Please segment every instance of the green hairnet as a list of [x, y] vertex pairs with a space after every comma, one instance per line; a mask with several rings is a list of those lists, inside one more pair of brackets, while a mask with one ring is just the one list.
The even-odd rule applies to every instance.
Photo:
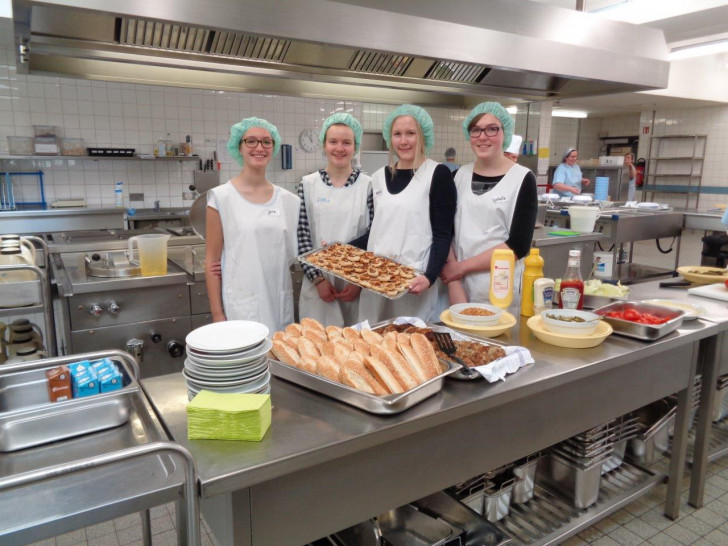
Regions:
[[255, 117], [251, 117], [242, 120], [242, 121], [231, 126], [230, 135], [227, 146], [230, 156], [234, 159], [242, 166], [244, 162], [239, 150], [240, 144], [246, 132], [253, 127], [259, 127], [268, 131], [274, 141], [273, 157], [277, 155], [280, 149], [281, 143], [281, 137], [276, 127], [266, 120]]
[[396, 118], [403, 116], [409, 116], [415, 119], [423, 132], [425, 144], [425, 152], [429, 152], [434, 144], [434, 124], [432, 119], [428, 113], [422, 107], [406, 104], [398, 107], [390, 113], [384, 123], [382, 133], [388, 148], [391, 148], [391, 132], [393, 123]]
[[348, 113], [335, 113], [327, 118], [324, 122], [319, 135], [320, 141], [322, 145], [325, 144], [326, 132], [331, 125], [340, 124], [346, 125], [353, 130], [355, 142], [355, 150], [359, 150], [363, 133], [363, 129], [358, 120]]
[[463, 130], [466, 140], [470, 141], [470, 136], [468, 128], [474, 118], [482, 114], [490, 114], [497, 118], [502, 124], [504, 136], [503, 147], [505, 151], [509, 146], [513, 136], [515, 123], [512, 117], [500, 103], [496, 102], [484, 102], [474, 107], [462, 123]]

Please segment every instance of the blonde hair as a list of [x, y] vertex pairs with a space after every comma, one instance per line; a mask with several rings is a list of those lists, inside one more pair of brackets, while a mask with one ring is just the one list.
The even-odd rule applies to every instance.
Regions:
[[[415, 150], [414, 171], [426, 160], [425, 147], [425, 139], [423, 130], [418, 121], [414, 118], [412, 118], [415, 122], [417, 138]], [[395, 178], [397, 172], [396, 165], [398, 157], [390, 147], [389, 152], [389, 164], [392, 174], [392, 178]], [[397, 118], [394, 119], [391, 127], [394, 127]], [[390, 142], [392, 136], [390, 131]]]

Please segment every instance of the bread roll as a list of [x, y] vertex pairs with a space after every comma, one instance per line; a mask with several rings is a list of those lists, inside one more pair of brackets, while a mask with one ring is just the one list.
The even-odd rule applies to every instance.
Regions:
[[364, 355], [370, 355], [370, 347], [365, 341], [360, 339], [360, 340], [353, 340], [354, 351], [355, 351]]
[[286, 334], [284, 331], [276, 331], [271, 338], [271, 340], [275, 341], [278, 340], [282, 340]]
[[394, 376], [386, 365], [378, 359], [370, 356], [364, 358], [364, 364], [380, 384], [384, 385], [387, 390], [391, 393], [399, 393], [404, 392], [404, 389]]
[[366, 356], [361, 353], [353, 351], [351, 351], [348, 356], [347, 359], [355, 360], [363, 364], [365, 360]]
[[403, 333], [399, 333], [398, 335], [397, 333], [397, 341], [398, 345], [410, 345], [410, 334]]
[[415, 333], [411, 335], [410, 341], [421, 367], [426, 374], [428, 379], [437, 376], [441, 373], [441, 368], [433, 347], [427, 338], [423, 334]]
[[321, 354], [318, 348], [314, 342], [307, 338], [302, 336], [298, 338], [297, 348], [301, 356], [308, 356], [317, 357]]
[[285, 332], [290, 335], [295, 336], [297, 337], [302, 335], [302, 329], [301, 325], [296, 323], [292, 323], [285, 328]]
[[292, 335], [287, 333], [285, 333], [282, 338], [282, 341], [289, 345], [291, 347], [295, 349], [297, 349], [298, 341], [299, 336]]
[[342, 335], [347, 341], [352, 342], [355, 340], [362, 340], [359, 332], [350, 327], [345, 327], [342, 331]]
[[319, 330], [307, 327], [302, 328], [302, 336], [314, 342], [318, 346], [322, 344], [327, 341], [327, 337], [325, 333]]
[[374, 345], [380, 345], [383, 341], [383, 337], [378, 333], [368, 329], [362, 329], [360, 332], [362, 338], [367, 344]]
[[390, 350], [397, 351], [398, 349], [398, 345], [396, 340], [396, 336], [394, 337], [384, 338], [383, 342], [381, 345], [382, 348], [385, 348]]
[[392, 374], [403, 387], [405, 391], [409, 390], [415, 387], [419, 384], [416, 374], [409, 364], [402, 355], [392, 350], [384, 349], [381, 353], [382, 358], [380, 359], [389, 369]]
[[341, 367], [341, 383], [351, 387], [359, 391], [371, 394], [375, 394], [374, 390], [368, 381], [354, 370], [346, 367]]
[[331, 357], [337, 358], [335, 352], [336, 344], [329, 341], [327, 341], [318, 346], [318, 348], [322, 355], [333, 356]]
[[319, 331], [323, 334], [326, 334], [326, 331], [324, 327], [320, 322], [315, 319], [306, 317], [301, 319], [300, 323], [303, 328], [309, 328], [314, 329]]
[[310, 356], [302, 356], [300, 359], [299, 369], [303, 370], [312, 374], [317, 374], [317, 362], [315, 358]]
[[347, 347], [345, 345], [331, 342], [327, 342], [332, 345], [334, 349], [334, 353], [333, 355], [336, 360], [340, 362], [343, 362], [348, 359], [349, 356], [352, 351]]
[[316, 373], [321, 376], [335, 382], [340, 382], [340, 365], [331, 357], [323, 355], [316, 359], [317, 370]]
[[326, 333], [329, 340], [330, 340], [334, 337], [343, 337], [342, 330], [342, 328], [338, 326], [330, 326], [326, 327]]
[[345, 339], [342, 337], [337, 337], [335, 336], [328, 341], [330, 341], [335, 344], [340, 344], [344, 346], [351, 351], [352, 349], [353, 351], [353, 345]]
[[291, 366], [298, 367], [300, 363], [300, 356], [297, 350], [291, 347], [283, 341], [274, 340], [272, 350], [278, 360]]
[[399, 343], [398, 346], [399, 351], [404, 357], [410, 365], [415, 373], [419, 384], [422, 383], [428, 379], [428, 375], [424, 368], [420, 363], [417, 355], [411, 345], [407, 344]]
[[352, 373], [358, 377], [352, 382], [357, 382], [359, 377], [366, 383], [373, 394], [380, 395], [388, 394], [388, 392], [383, 385], [379, 383], [373, 375], [363, 364], [353, 360], [347, 360], [342, 366], [341, 371], [340, 371], [343, 383], [356, 388], [360, 388], [347, 382], [347, 379], [353, 379]]

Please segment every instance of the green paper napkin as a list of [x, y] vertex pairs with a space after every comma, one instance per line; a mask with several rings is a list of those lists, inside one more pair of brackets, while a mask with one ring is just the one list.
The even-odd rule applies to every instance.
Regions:
[[188, 439], [206, 439], [260, 441], [267, 431], [271, 423], [271, 403], [269, 394], [250, 394], [220, 393], [203, 390], [187, 405], [188, 429]]

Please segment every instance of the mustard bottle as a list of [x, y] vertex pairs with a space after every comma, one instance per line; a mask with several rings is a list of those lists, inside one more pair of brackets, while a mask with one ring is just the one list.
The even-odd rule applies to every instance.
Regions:
[[544, 261], [540, 254], [539, 249], [531, 247], [529, 255], [524, 260], [524, 268], [522, 280], [521, 309], [521, 315], [529, 317], [534, 315], [534, 282], [538, 279], [543, 277], [543, 269]]
[[512, 301], [515, 264], [515, 257], [513, 251], [509, 249], [498, 248], [494, 250], [491, 256], [490, 267], [490, 288], [489, 297], [491, 304], [504, 309], [508, 308]]

